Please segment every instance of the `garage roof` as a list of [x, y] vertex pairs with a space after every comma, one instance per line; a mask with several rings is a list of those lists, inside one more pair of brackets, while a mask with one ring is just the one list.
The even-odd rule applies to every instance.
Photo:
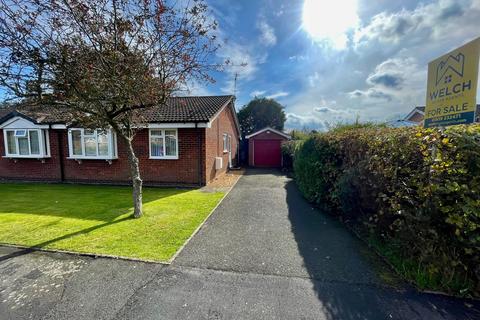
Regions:
[[286, 139], [290, 139], [291, 137], [288, 135], [282, 132], [277, 130], [270, 127], [267, 127], [262, 129], [247, 136], [245, 137], [248, 139], [255, 136], [267, 131], [270, 131], [286, 138]]

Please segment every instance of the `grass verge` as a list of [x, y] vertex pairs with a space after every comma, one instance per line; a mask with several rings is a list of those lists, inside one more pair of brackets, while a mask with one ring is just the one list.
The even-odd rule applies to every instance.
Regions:
[[225, 194], [221, 192], [206, 193], [199, 190], [187, 190], [171, 188], [145, 188], [143, 197], [144, 215], [141, 219], [132, 219], [132, 209], [131, 187], [69, 185], [22, 184], [0, 184], [0, 242], [47, 249], [55, 249], [87, 253], [112, 255], [165, 262], [169, 260], [204, 220]]
[[456, 276], [450, 279], [445, 279], [438, 276], [434, 270], [429, 270], [427, 266], [420, 261], [403, 257], [400, 247], [401, 246], [394, 243], [387, 243], [379, 239], [373, 235], [364, 237], [370, 246], [374, 248], [380, 255], [384, 257], [395, 270], [399, 274], [405, 279], [420, 289], [426, 291], [434, 291], [439, 293], [443, 292], [463, 297], [468, 296], [467, 293], [472, 291], [474, 287], [474, 283], [467, 278], [463, 278]]

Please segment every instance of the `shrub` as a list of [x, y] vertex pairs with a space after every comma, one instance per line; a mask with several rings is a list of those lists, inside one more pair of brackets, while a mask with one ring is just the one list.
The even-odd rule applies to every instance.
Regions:
[[293, 140], [289, 141], [283, 142], [281, 147], [283, 163], [283, 168], [288, 169], [292, 169], [293, 165], [293, 159], [295, 152], [295, 151], [302, 142], [303, 141], [297, 140]]
[[416, 128], [388, 128], [373, 125], [336, 128], [330, 132], [314, 135], [296, 148], [294, 159], [294, 170], [297, 183], [304, 196], [310, 201], [353, 223], [356, 228], [379, 241], [379, 248], [387, 248], [390, 253], [394, 252], [398, 266], [404, 273], [422, 286], [457, 293], [480, 295], [480, 125], [450, 127], [445, 130]]

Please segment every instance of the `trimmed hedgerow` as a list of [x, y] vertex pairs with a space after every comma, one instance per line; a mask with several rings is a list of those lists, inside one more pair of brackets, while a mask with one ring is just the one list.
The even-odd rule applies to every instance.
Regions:
[[417, 283], [420, 287], [447, 291], [451, 293], [480, 295], [480, 125], [454, 126], [444, 130], [419, 128], [390, 128], [369, 126], [362, 127], [339, 128], [327, 133], [313, 135], [295, 148], [294, 165], [295, 176], [298, 186], [308, 200], [338, 215], [362, 233], [394, 264], [398, 271]]
[[285, 169], [291, 170], [293, 167], [293, 159], [296, 149], [301, 145], [302, 141], [300, 140], [290, 140], [290, 141], [283, 142], [281, 146], [282, 156], [283, 161], [282, 162], [282, 167]]

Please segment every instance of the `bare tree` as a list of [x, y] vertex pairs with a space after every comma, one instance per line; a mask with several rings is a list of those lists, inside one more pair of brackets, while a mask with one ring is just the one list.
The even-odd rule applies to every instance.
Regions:
[[142, 181], [139, 168], [139, 161], [131, 144], [135, 134], [145, 123], [141, 115], [142, 109], [165, 105], [167, 98], [193, 80], [199, 81], [214, 81], [208, 74], [220, 66], [212, 62], [218, 43], [215, 36], [217, 25], [209, 16], [208, 8], [204, 0], [179, 1], [145, 0], [0, 0], [0, 88], [6, 89], [8, 93], [5, 100], [26, 101], [32, 104], [55, 106], [69, 111], [77, 122], [91, 128], [112, 128], [127, 146], [133, 189], [134, 217], [142, 216]]

